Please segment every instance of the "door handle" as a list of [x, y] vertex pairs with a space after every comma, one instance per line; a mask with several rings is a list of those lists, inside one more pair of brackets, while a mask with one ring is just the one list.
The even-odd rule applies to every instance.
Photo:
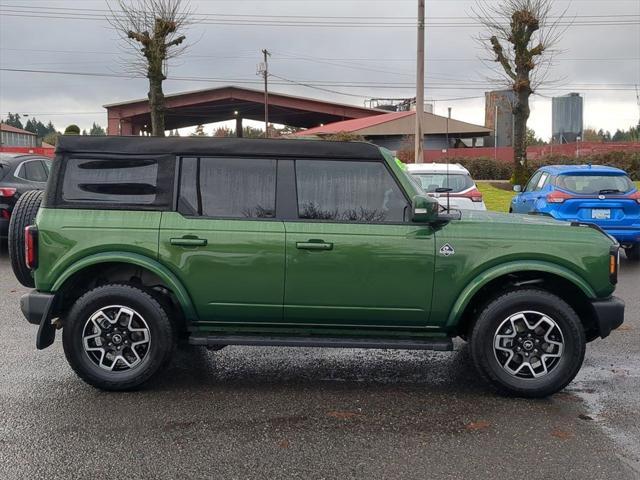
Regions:
[[181, 246], [207, 246], [207, 239], [197, 238], [199, 237], [183, 237], [179, 238], [170, 238], [170, 245]]
[[320, 241], [310, 241], [306, 242], [296, 242], [296, 248], [303, 250], [321, 250], [325, 251], [333, 249], [333, 243], [331, 243]]

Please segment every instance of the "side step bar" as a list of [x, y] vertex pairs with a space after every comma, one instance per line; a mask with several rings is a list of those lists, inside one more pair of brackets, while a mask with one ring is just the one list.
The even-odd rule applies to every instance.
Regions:
[[223, 335], [197, 336], [191, 335], [188, 343], [192, 345], [218, 347], [232, 345], [259, 346], [309, 347], [352, 348], [422, 350], [449, 351], [453, 350], [453, 344], [451, 338], [421, 339], [370, 338], [331, 338], [327, 337], [275, 336]]

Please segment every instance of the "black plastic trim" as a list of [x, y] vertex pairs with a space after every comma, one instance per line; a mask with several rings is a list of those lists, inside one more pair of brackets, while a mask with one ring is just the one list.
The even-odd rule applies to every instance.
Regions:
[[191, 345], [209, 346], [234, 345], [257, 346], [311, 347], [338, 348], [392, 349], [422, 350], [453, 351], [453, 344], [451, 338], [420, 339], [372, 338], [348, 338], [288, 336], [265, 336], [221, 335], [197, 336], [193, 335], [188, 338]]
[[598, 333], [601, 338], [605, 338], [614, 330], [621, 326], [624, 321], [625, 304], [623, 300], [617, 297], [613, 296], [603, 300], [596, 300], [591, 302], [594, 310]]
[[22, 296], [20, 302], [22, 312], [28, 322], [35, 325], [40, 325], [43, 316], [48, 313], [52, 305], [52, 301], [55, 296], [54, 294], [43, 293], [33, 290], [32, 291]]

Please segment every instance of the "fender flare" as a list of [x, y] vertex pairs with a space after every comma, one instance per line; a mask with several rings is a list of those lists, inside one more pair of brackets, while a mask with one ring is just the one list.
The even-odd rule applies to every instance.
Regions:
[[574, 272], [564, 267], [542, 261], [536, 261], [532, 260], [524, 262], [510, 262], [493, 267], [482, 272], [469, 282], [457, 299], [449, 314], [446, 324], [447, 329], [455, 328], [467, 307], [478, 291], [490, 282], [500, 277], [511, 273], [530, 272], [540, 272], [554, 274], [572, 283], [582, 291], [588, 299], [595, 299], [597, 296], [592, 287], [584, 279]]
[[102, 263], [126, 263], [138, 266], [146, 269], [157, 275], [166, 284], [176, 297], [182, 309], [185, 319], [189, 322], [197, 321], [197, 315], [192, 301], [185, 287], [175, 275], [167, 268], [152, 258], [139, 254], [127, 252], [110, 252], [96, 254], [85, 257], [69, 266], [53, 285], [51, 291], [57, 292], [64, 286], [65, 282], [75, 274], [86, 268]]

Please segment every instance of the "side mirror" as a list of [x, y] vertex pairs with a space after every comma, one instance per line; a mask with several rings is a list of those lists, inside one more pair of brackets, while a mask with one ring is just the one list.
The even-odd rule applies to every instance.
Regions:
[[522, 191], [522, 186], [520, 185], [515, 185], [514, 184], [513, 191], [517, 193], [521, 193]]
[[417, 195], [413, 197], [412, 202], [411, 221], [417, 223], [429, 223], [435, 221], [438, 217], [439, 205], [437, 201], [427, 196], [421, 195]]

